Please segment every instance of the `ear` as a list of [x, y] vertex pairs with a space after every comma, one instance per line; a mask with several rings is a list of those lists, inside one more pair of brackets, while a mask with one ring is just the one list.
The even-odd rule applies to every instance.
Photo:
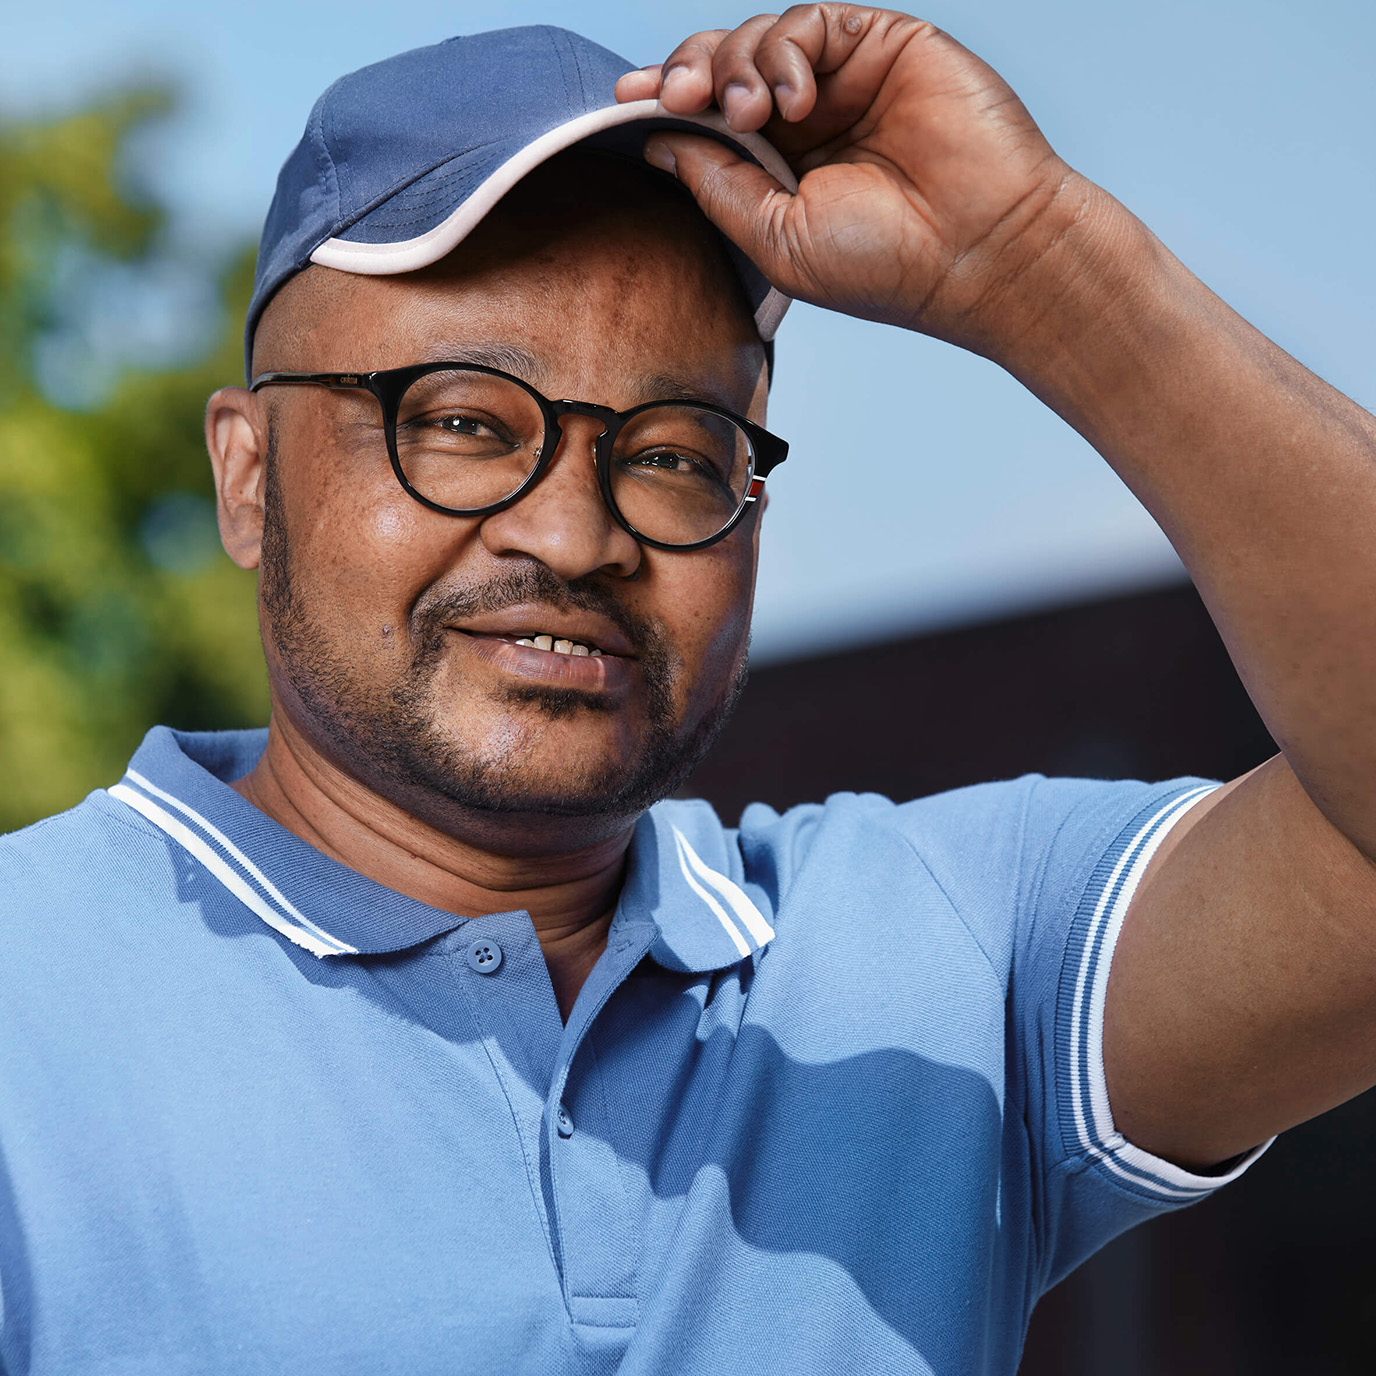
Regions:
[[212, 395], [207, 405], [205, 424], [206, 442], [214, 477], [219, 528], [223, 546], [233, 561], [245, 570], [258, 568], [262, 542], [268, 434], [265, 411], [257, 396], [241, 387], [225, 387]]

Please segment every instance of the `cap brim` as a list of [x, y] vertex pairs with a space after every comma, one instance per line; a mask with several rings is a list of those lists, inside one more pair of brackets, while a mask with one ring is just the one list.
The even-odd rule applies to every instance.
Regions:
[[[792, 192], [798, 184], [785, 159], [759, 134], [734, 132], [717, 111], [690, 116], [671, 114], [656, 100], [645, 100], [610, 106], [583, 115], [558, 126], [511, 154], [435, 223], [414, 237], [383, 242], [337, 237], [324, 241], [309, 255], [312, 263], [362, 275], [390, 275], [418, 270], [436, 262], [452, 251], [520, 180], [557, 153], [610, 130], [637, 123], [666, 128], [699, 128], [738, 149]], [[755, 308], [755, 324], [764, 341], [773, 339], [791, 299], [771, 287]]]

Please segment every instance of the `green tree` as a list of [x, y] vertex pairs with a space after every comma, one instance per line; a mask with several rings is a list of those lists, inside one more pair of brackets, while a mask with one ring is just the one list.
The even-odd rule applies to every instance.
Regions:
[[240, 372], [239, 332], [251, 282], [252, 256], [245, 252], [219, 271], [220, 339], [204, 356], [166, 371], [127, 366], [87, 405], [65, 404], [40, 383], [42, 349], [62, 332], [82, 329], [82, 296], [103, 271], [154, 271], [165, 249], [165, 209], [131, 189], [121, 171], [132, 135], [170, 108], [165, 94], [138, 91], [56, 120], [0, 122], [0, 832], [78, 802], [88, 790], [114, 781], [147, 726], [159, 721], [194, 729], [253, 724], [266, 720], [266, 691], [255, 621], [253, 581], [219, 551], [210, 476], [201, 434], [205, 397]]

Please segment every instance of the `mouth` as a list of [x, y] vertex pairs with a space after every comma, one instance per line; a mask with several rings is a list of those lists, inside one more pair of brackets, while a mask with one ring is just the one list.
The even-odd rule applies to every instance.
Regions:
[[[594, 658], [603, 656], [605, 652], [596, 646], [549, 633], [538, 632], [523, 636], [490, 636], [485, 638], [499, 639], [519, 646], [533, 648], [548, 653]], [[477, 637], [483, 633], [464, 630], [462, 633]]]
[[491, 617], [479, 618], [449, 627], [477, 656], [507, 676], [590, 693], [623, 693], [631, 687], [637, 659], [634, 646], [623, 632], [607, 618], [576, 612], [566, 613], [530, 606], [510, 609]]

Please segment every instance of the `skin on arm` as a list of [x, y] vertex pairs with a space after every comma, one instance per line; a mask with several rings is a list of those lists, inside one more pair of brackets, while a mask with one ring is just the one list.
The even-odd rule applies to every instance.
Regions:
[[1188, 1166], [1216, 1164], [1376, 1083], [1376, 636], [1376, 421], [1249, 326], [1182, 266], [1126, 208], [1058, 158], [1012, 91], [990, 68], [932, 25], [884, 10], [810, 4], [685, 41], [663, 65], [623, 77], [619, 98], [659, 97], [684, 114], [717, 103], [737, 129], [763, 129], [801, 175], [796, 196], [713, 141], [677, 134], [651, 139], [646, 157], [676, 173], [706, 212], [782, 290], [808, 301], [939, 337], [998, 361], [1090, 441], [1158, 520], [1188, 568], [1282, 754], [1194, 807], [1157, 854], [1129, 910], [1108, 990], [1104, 1051], [1116, 1124], [1137, 1145]]

